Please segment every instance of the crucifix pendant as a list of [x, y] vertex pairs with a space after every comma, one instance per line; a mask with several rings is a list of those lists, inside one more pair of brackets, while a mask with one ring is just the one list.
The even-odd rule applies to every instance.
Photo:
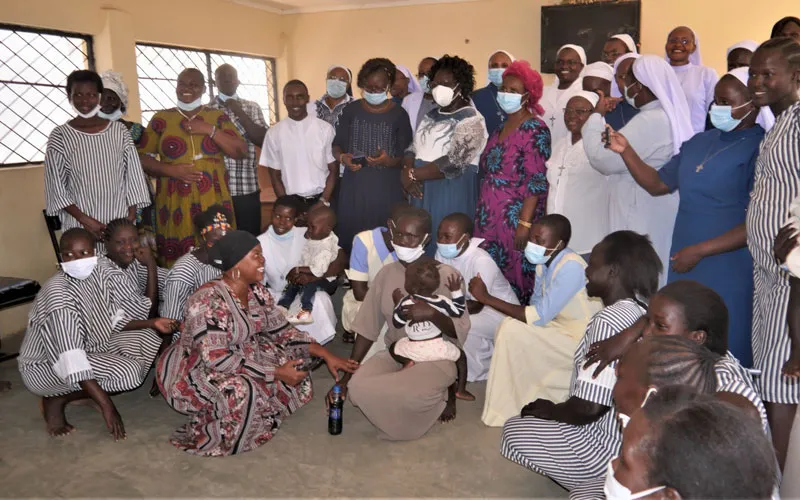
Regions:
[[696, 167], [696, 173], [698, 173], [702, 171], [704, 167], [704, 164], [701, 164]]

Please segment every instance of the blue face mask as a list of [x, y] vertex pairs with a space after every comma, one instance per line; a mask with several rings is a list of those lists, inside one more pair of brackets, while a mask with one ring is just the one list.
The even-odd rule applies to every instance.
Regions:
[[[560, 242], [552, 249], [548, 249], [542, 246], [529, 241], [525, 247], [524, 254], [525, 258], [532, 264], [537, 265], [544, 264], [552, 257], [552, 253], [558, 249]], [[550, 255], [546, 255], [547, 251], [552, 251]]]
[[522, 108], [522, 103], [521, 103], [523, 95], [514, 93], [502, 92], [498, 92], [497, 101], [501, 109], [507, 114], [512, 114], [518, 111]]
[[225, 102], [230, 99], [235, 99], [239, 97], [236, 94], [232, 95], [227, 95], [219, 91], [218, 96], [218, 97], [221, 102]]
[[121, 109], [117, 109], [112, 113], [108, 114], [101, 111], [98, 111], [97, 115], [98, 117], [106, 119], [110, 121], [116, 121], [120, 119], [123, 115]]
[[387, 100], [387, 96], [386, 92], [374, 93], [366, 92], [366, 90], [363, 94], [364, 98], [369, 104], [373, 106], [377, 106], [383, 104]]
[[497, 87], [500, 87], [502, 84], [502, 80], [503, 74], [507, 68], [492, 68], [488, 70], [488, 77], [489, 81]]
[[752, 111], [752, 110], [740, 119], [732, 118], [732, 111], [743, 107], [749, 105], [751, 101], [746, 102], [748, 103], [735, 107], [712, 104], [709, 114], [710, 120], [714, 127], [724, 132], [729, 132], [737, 128], [741, 124], [742, 120], [748, 116]]
[[419, 83], [421, 88], [424, 93], [430, 93], [430, 89], [429, 78], [427, 75], [425, 75], [419, 79]]
[[437, 247], [439, 255], [444, 258], [448, 259], [452, 259], [458, 256], [459, 252], [460, 252], [459, 245], [463, 239], [464, 235], [455, 243], [445, 244], [437, 242]]
[[267, 231], [269, 236], [273, 238], [278, 241], [285, 241], [289, 239], [293, 238], [292, 230], [290, 230], [285, 233], [281, 235], [277, 234], [274, 230], [273, 226], [271, 224]]
[[336, 79], [328, 79], [326, 82], [326, 93], [331, 97], [335, 99], [339, 99], [345, 95], [347, 88], [347, 83], [343, 81]]
[[192, 111], [196, 109], [202, 105], [202, 95], [190, 103], [185, 103], [181, 100], [177, 100], [176, 104], [178, 108], [184, 111]]
[[629, 88], [633, 87], [636, 83], [634, 83], [629, 86], [625, 86], [623, 91], [624, 97], [628, 104], [635, 108], [636, 108], [635, 102], [635, 98], [638, 94], [638, 93], [632, 96], [629, 96], [628, 91]]

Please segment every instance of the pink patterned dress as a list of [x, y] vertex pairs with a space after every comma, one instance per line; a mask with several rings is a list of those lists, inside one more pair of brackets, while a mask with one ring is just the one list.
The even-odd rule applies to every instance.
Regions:
[[275, 369], [291, 360], [305, 359], [309, 357], [308, 347], [313, 341], [308, 335], [290, 326], [283, 315], [275, 308], [269, 291], [261, 284], [251, 285], [246, 309], [222, 278], [205, 283], [188, 299], [180, 340], [167, 349], [158, 359], [156, 368], [158, 384], [168, 403], [177, 411], [190, 417], [188, 422], [175, 431], [170, 442], [190, 454], [206, 456], [226, 456], [250, 451], [270, 440], [284, 419], [311, 400], [312, 388], [310, 376], [294, 388], [274, 378]]
[[548, 185], [546, 177], [546, 162], [551, 152], [551, 138], [549, 129], [539, 117], [533, 117], [522, 123], [519, 128], [503, 139], [499, 138], [502, 127], [494, 131], [488, 141], [480, 160], [481, 187], [475, 217], [475, 237], [486, 239], [481, 245], [493, 258], [510, 284], [522, 304], [527, 304], [533, 291], [535, 276], [535, 266], [526, 261], [522, 252], [514, 249], [514, 238], [524, 200], [531, 196], [539, 196], [534, 214], [534, 221], [545, 214]]

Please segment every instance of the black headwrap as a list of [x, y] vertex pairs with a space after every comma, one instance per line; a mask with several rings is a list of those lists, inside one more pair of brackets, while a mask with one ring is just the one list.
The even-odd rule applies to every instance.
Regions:
[[211, 264], [225, 272], [232, 268], [237, 264], [254, 248], [260, 244], [259, 240], [249, 232], [238, 230], [228, 232], [208, 250]]

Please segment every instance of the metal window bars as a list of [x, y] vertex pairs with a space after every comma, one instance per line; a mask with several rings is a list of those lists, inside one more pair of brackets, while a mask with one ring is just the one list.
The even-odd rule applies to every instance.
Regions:
[[136, 44], [136, 58], [140, 99], [143, 123], [147, 124], [156, 111], [175, 107], [177, 77], [184, 68], [194, 67], [205, 73], [207, 85], [207, 96], [203, 99], [206, 103], [215, 98], [214, 72], [220, 64], [228, 63], [237, 69], [240, 84], [237, 94], [242, 98], [256, 102], [261, 108], [268, 123], [273, 125], [277, 120], [275, 61], [271, 58], [257, 57], [234, 53], [141, 43]]
[[43, 161], [49, 135], [56, 126], [64, 123], [74, 115], [66, 94], [66, 79], [71, 72], [78, 69], [93, 68], [94, 62], [91, 36], [81, 34], [0, 24], [0, 167], [21, 165]]

